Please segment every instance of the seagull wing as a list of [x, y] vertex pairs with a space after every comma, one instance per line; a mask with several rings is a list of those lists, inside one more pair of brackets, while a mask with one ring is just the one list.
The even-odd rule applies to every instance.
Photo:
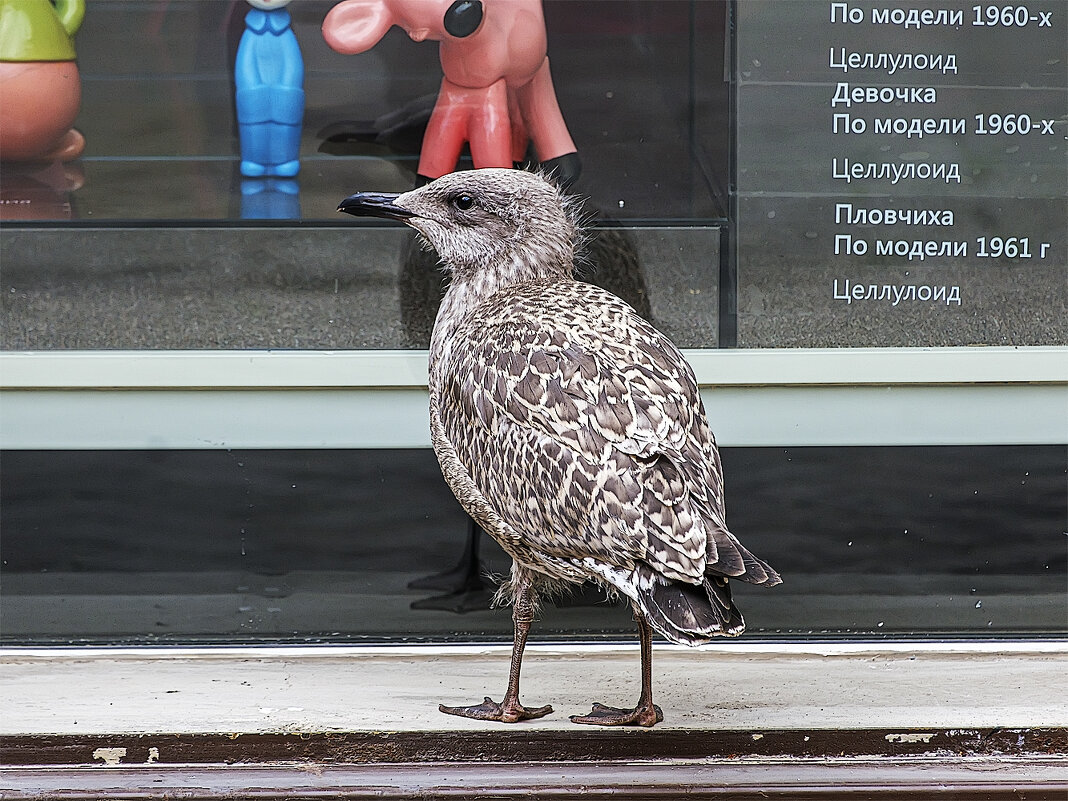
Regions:
[[619, 299], [595, 286], [565, 282], [525, 288], [522, 295], [500, 292], [480, 310], [478, 329], [463, 326], [456, 332], [464, 347], [454, 347], [442, 416], [446, 432], [481, 493], [530, 546], [557, 557], [581, 560], [590, 558], [629, 570], [639, 561], [664, 578], [700, 585], [706, 573], [763, 581], [760, 565], [727, 530], [724, 520], [722, 473], [718, 454], [703, 408], [694, 374], [676, 347]]

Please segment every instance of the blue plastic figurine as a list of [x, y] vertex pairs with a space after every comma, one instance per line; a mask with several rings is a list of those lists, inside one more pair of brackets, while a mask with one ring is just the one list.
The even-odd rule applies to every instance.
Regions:
[[299, 154], [305, 98], [303, 87], [304, 68], [301, 51], [291, 25], [291, 17], [285, 7], [291, 0], [247, 0], [252, 7], [245, 17], [245, 30], [239, 43], [235, 64], [236, 106], [241, 152], [240, 173], [247, 177], [275, 176], [292, 178], [300, 169]]

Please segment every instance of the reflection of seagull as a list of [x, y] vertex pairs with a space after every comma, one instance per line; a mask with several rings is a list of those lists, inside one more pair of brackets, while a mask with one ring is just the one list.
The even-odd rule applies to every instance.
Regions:
[[519, 703], [519, 671], [539, 589], [593, 579], [630, 599], [641, 638], [642, 690], [636, 709], [615, 709], [596, 704], [589, 715], [572, 717], [578, 723], [651, 726], [663, 718], [651, 697], [651, 630], [674, 642], [700, 646], [716, 635], [737, 635], [745, 625], [731, 598], [728, 576], [767, 587], [781, 582], [776, 572], [744, 548], [725, 526], [721, 465], [692, 371], [676, 347], [613, 294], [572, 279], [575, 241], [580, 235], [568, 202], [552, 184], [528, 172], [491, 169], [451, 174], [402, 196], [360, 192], [342, 201], [339, 211], [401, 220], [417, 230], [436, 250], [451, 281], [435, 323], [430, 352], [430, 412], [433, 444], [447, 481], [466, 511], [514, 558], [509, 584], [516, 633], [508, 688], [502, 702], [440, 709], [453, 715], [510, 722], [547, 715], [552, 707], [526, 709]]
[[345, 121], [333, 123], [319, 130], [317, 135], [321, 140], [318, 151], [337, 155], [350, 155], [366, 153], [368, 144], [384, 147], [396, 153], [406, 154], [416, 158], [419, 154], [425, 130], [437, 98], [436, 93], [417, 98], [394, 111], [383, 115], [372, 121]]

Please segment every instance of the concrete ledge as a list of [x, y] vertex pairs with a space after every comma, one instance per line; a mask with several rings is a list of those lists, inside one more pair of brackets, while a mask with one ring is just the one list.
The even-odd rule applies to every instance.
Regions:
[[[509, 727], [442, 715], [436, 705], [477, 702], [485, 695], [500, 696], [506, 680], [509, 647], [487, 646], [126, 649], [5, 650], [0, 657], [0, 734], [6, 742], [26, 736], [92, 738], [97, 747], [107, 747], [114, 737], [138, 737], [146, 748], [154, 737], [177, 735], [313, 735], [434, 732], [455, 741], [473, 736], [550, 737], [601, 732], [572, 725], [566, 716], [587, 711], [594, 700], [617, 706], [632, 703], [639, 689], [638, 648], [630, 645], [531, 645], [524, 660], [523, 699], [532, 704], [552, 703], [557, 711], [548, 717]], [[654, 647], [654, 693], [666, 716], [655, 734], [746, 732], [747, 751], [764, 753], [760, 744], [769, 732], [869, 730], [890, 745], [925, 744], [942, 731], [1065, 729], [1068, 724], [1068, 653], [1062, 641], [1008, 644], [864, 644], [788, 646], [738, 642], [692, 650], [666, 645]], [[157, 758], [173, 762], [161, 747]]]
[[1068, 645], [1049, 641], [1028, 643], [867, 643], [778, 645], [740, 642], [694, 651], [664, 645], [655, 649], [656, 694], [667, 719], [653, 730], [596, 729], [571, 725], [565, 715], [586, 709], [592, 700], [626, 704], [638, 690], [637, 650], [627, 646], [532, 646], [524, 663], [524, 698], [531, 703], [553, 702], [555, 715], [511, 727], [440, 715], [435, 705], [500, 695], [506, 677], [508, 648], [497, 646], [126, 649], [6, 649], [0, 658], [0, 799], [105, 797], [214, 799], [570, 797], [581, 789], [584, 798], [877, 799], [1063, 799], [1068, 791]]

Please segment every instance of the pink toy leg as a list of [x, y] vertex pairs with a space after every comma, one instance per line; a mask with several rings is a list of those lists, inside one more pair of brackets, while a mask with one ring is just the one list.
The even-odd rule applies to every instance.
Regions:
[[570, 135], [559, 107], [552, 81], [548, 59], [547, 57], [530, 82], [516, 90], [523, 119], [533, 141], [538, 160], [544, 162], [563, 155], [576, 152], [576, 147]]
[[503, 80], [483, 89], [468, 89], [443, 80], [438, 99], [424, 135], [418, 170], [419, 175], [433, 179], [454, 171], [464, 142], [470, 142], [472, 158], [476, 167], [510, 167], [512, 163], [510, 156], [511, 133], [506, 88]]
[[508, 94], [505, 80], [501, 79], [487, 88], [477, 91], [481, 99], [473, 108], [469, 123], [468, 138], [475, 168], [500, 167], [510, 168], [512, 164], [512, 131], [509, 110]]
[[520, 109], [516, 90], [510, 87], [508, 91], [509, 117], [510, 117], [512, 134], [511, 139], [511, 155], [513, 164], [519, 164], [525, 161], [530, 139]]
[[447, 80], [442, 80], [438, 98], [424, 134], [417, 174], [433, 180], [454, 170], [466, 137], [468, 110], [453, 94], [454, 89]]

